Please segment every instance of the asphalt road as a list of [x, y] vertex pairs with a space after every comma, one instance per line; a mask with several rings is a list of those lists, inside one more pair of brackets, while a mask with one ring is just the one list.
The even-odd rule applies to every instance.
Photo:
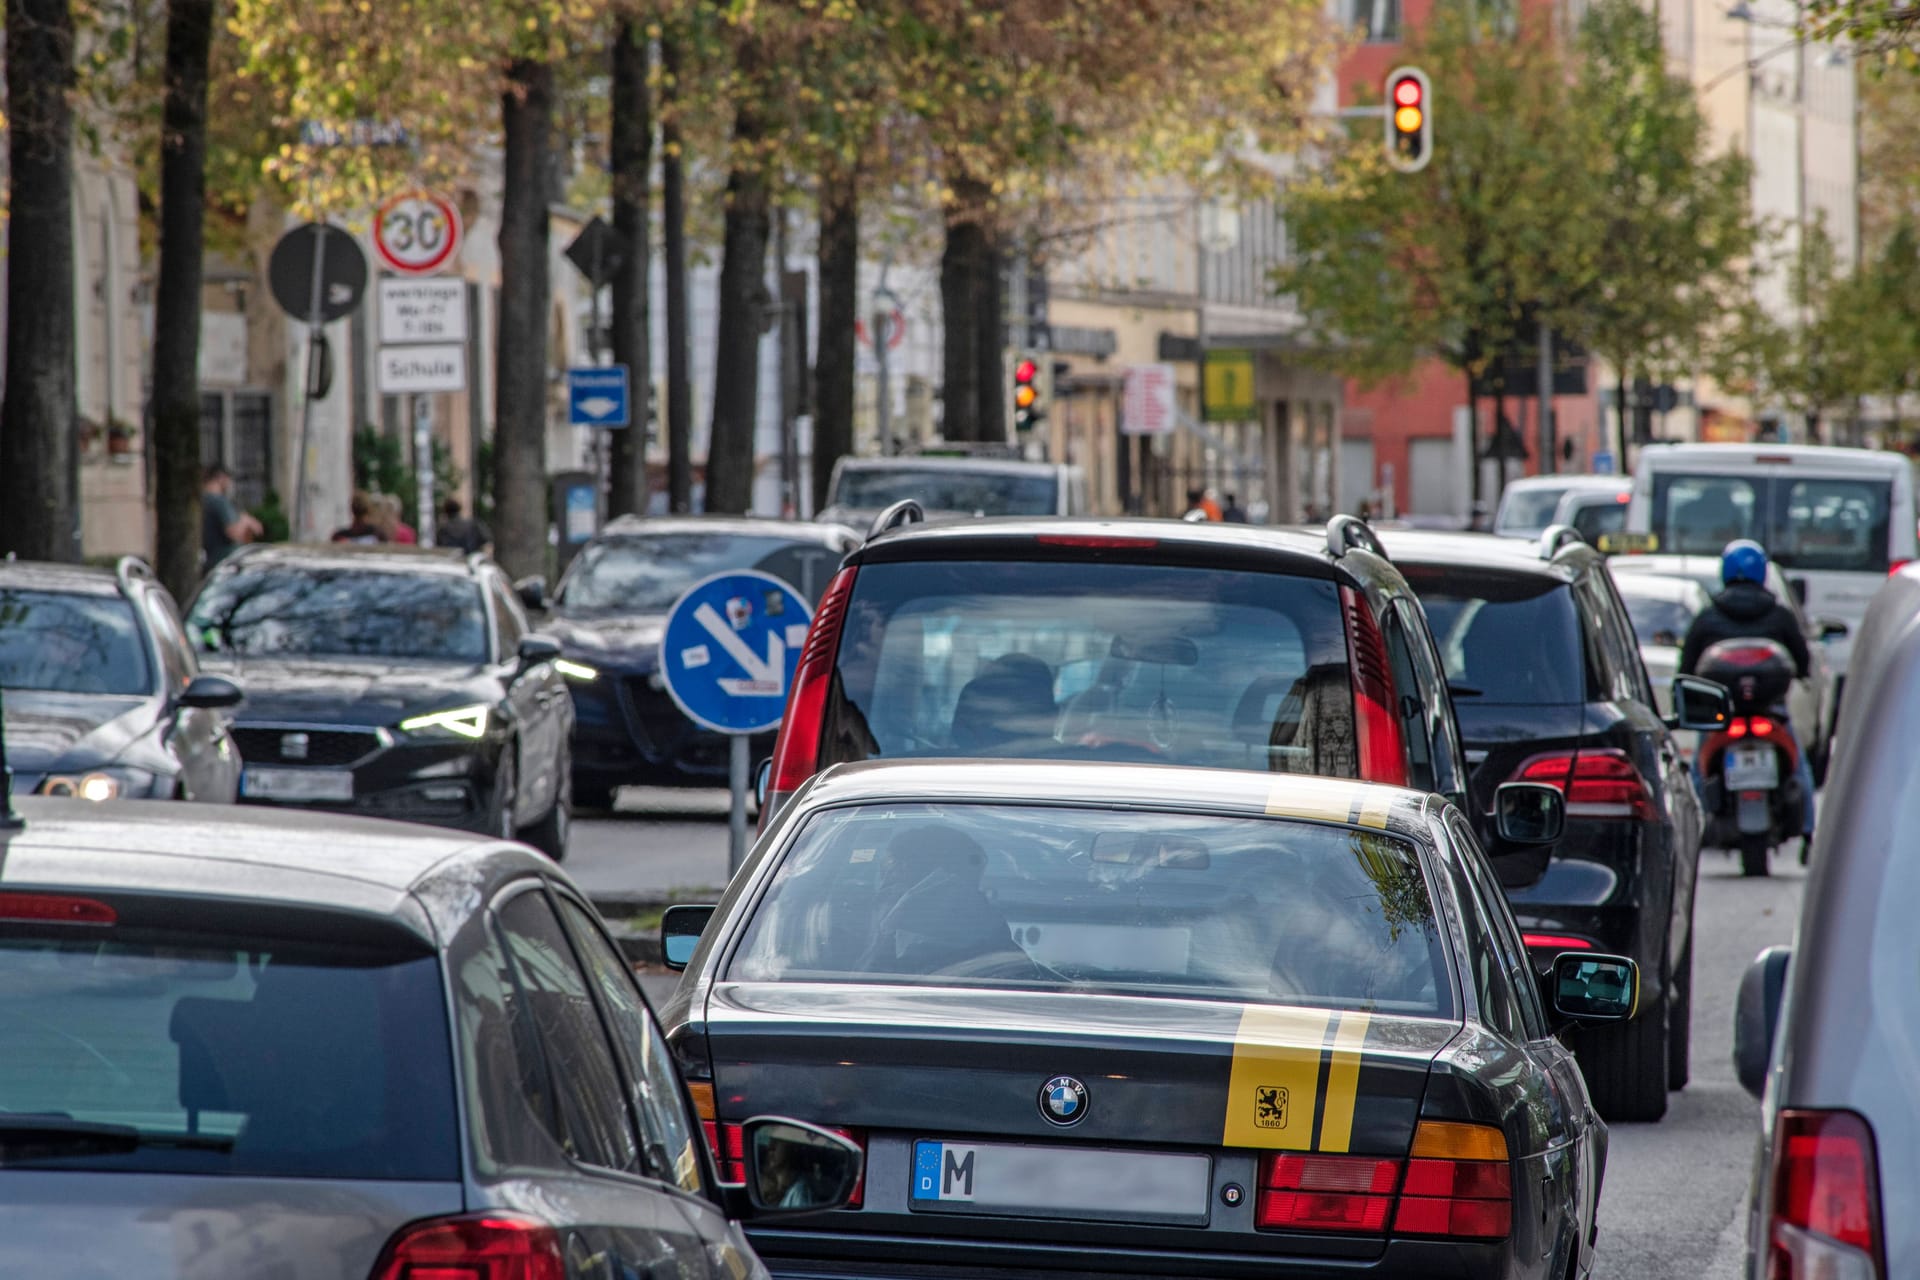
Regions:
[[[1597, 1276], [1605, 1280], [1735, 1280], [1743, 1255], [1745, 1199], [1758, 1122], [1758, 1104], [1739, 1087], [1731, 1067], [1733, 1004], [1741, 974], [1762, 947], [1792, 941], [1805, 874], [1791, 855], [1777, 854], [1771, 879], [1743, 880], [1731, 855], [1711, 850], [1703, 855], [1697, 904], [1692, 1079], [1689, 1089], [1672, 1096], [1668, 1116], [1657, 1125], [1614, 1125], [1601, 1211]], [[688, 897], [691, 890], [718, 888], [726, 877], [727, 838], [725, 793], [626, 791], [618, 814], [577, 821], [567, 864], [569, 872], [598, 900]], [[671, 977], [649, 974], [642, 982], [656, 1002], [673, 989]]]

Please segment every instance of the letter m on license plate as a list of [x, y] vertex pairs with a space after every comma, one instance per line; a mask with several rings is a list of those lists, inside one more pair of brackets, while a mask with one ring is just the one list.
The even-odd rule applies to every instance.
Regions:
[[970, 1146], [938, 1142], [922, 1141], [916, 1143], [913, 1199], [971, 1202], [975, 1197], [976, 1150]]

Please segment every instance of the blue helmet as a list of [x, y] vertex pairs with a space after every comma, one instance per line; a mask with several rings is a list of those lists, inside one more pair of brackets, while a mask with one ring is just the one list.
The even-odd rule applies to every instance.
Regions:
[[1730, 542], [1723, 551], [1722, 562], [1722, 580], [1724, 585], [1730, 586], [1738, 582], [1748, 582], [1764, 585], [1768, 562], [1767, 552], [1757, 543], [1747, 538]]

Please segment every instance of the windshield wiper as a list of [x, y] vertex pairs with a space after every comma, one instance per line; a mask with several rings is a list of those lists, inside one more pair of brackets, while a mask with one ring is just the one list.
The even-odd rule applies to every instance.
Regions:
[[233, 1139], [227, 1136], [157, 1133], [122, 1124], [77, 1120], [61, 1114], [22, 1114], [0, 1113], [0, 1164], [69, 1156], [126, 1154], [148, 1146], [223, 1151], [232, 1150]]

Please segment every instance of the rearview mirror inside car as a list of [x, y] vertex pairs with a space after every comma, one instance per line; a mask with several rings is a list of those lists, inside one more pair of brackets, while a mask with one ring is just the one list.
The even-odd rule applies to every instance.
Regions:
[[1756, 1099], [1762, 1095], [1779, 1026], [1791, 953], [1788, 947], [1776, 946], [1762, 950], [1743, 975], [1737, 994], [1734, 1035], [1734, 1060], [1739, 1083]]
[[1506, 783], [1497, 788], [1495, 796], [1496, 833], [1500, 843], [1518, 848], [1552, 844], [1563, 834], [1566, 813], [1564, 796], [1558, 788], [1540, 783]]
[[663, 962], [670, 970], [681, 971], [687, 968], [716, 909], [714, 905], [674, 905], [666, 909], [661, 918], [661, 941]]
[[744, 1125], [747, 1187], [756, 1218], [831, 1211], [848, 1206], [864, 1171], [864, 1153], [855, 1143], [835, 1133], [800, 1121], [758, 1116]]
[[1198, 647], [1192, 640], [1182, 636], [1158, 635], [1130, 635], [1123, 633], [1114, 636], [1110, 646], [1110, 656], [1116, 659], [1141, 663], [1191, 668], [1199, 665], [1200, 657]]
[[1679, 676], [1674, 679], [1672, 687], [1672, 704], [1675, 713], [1668, 719], [1669, 727], [1704, 732], [1714, 732], [1725, 728], [1731, 718], [1732, 708], [1730, 695], [1724, 687], [1714, 682], [1691, 676]]
[[1560, 954], [1554, 960], [1552, 974], [1552, 1002], [1556, 1013], [1571, 1020], [1587, 1022], [1614, 1022], [1630, 1019], [1637, 1010], [1640, 978], [1637, 965], [1631, 958], [1582, 952]]

